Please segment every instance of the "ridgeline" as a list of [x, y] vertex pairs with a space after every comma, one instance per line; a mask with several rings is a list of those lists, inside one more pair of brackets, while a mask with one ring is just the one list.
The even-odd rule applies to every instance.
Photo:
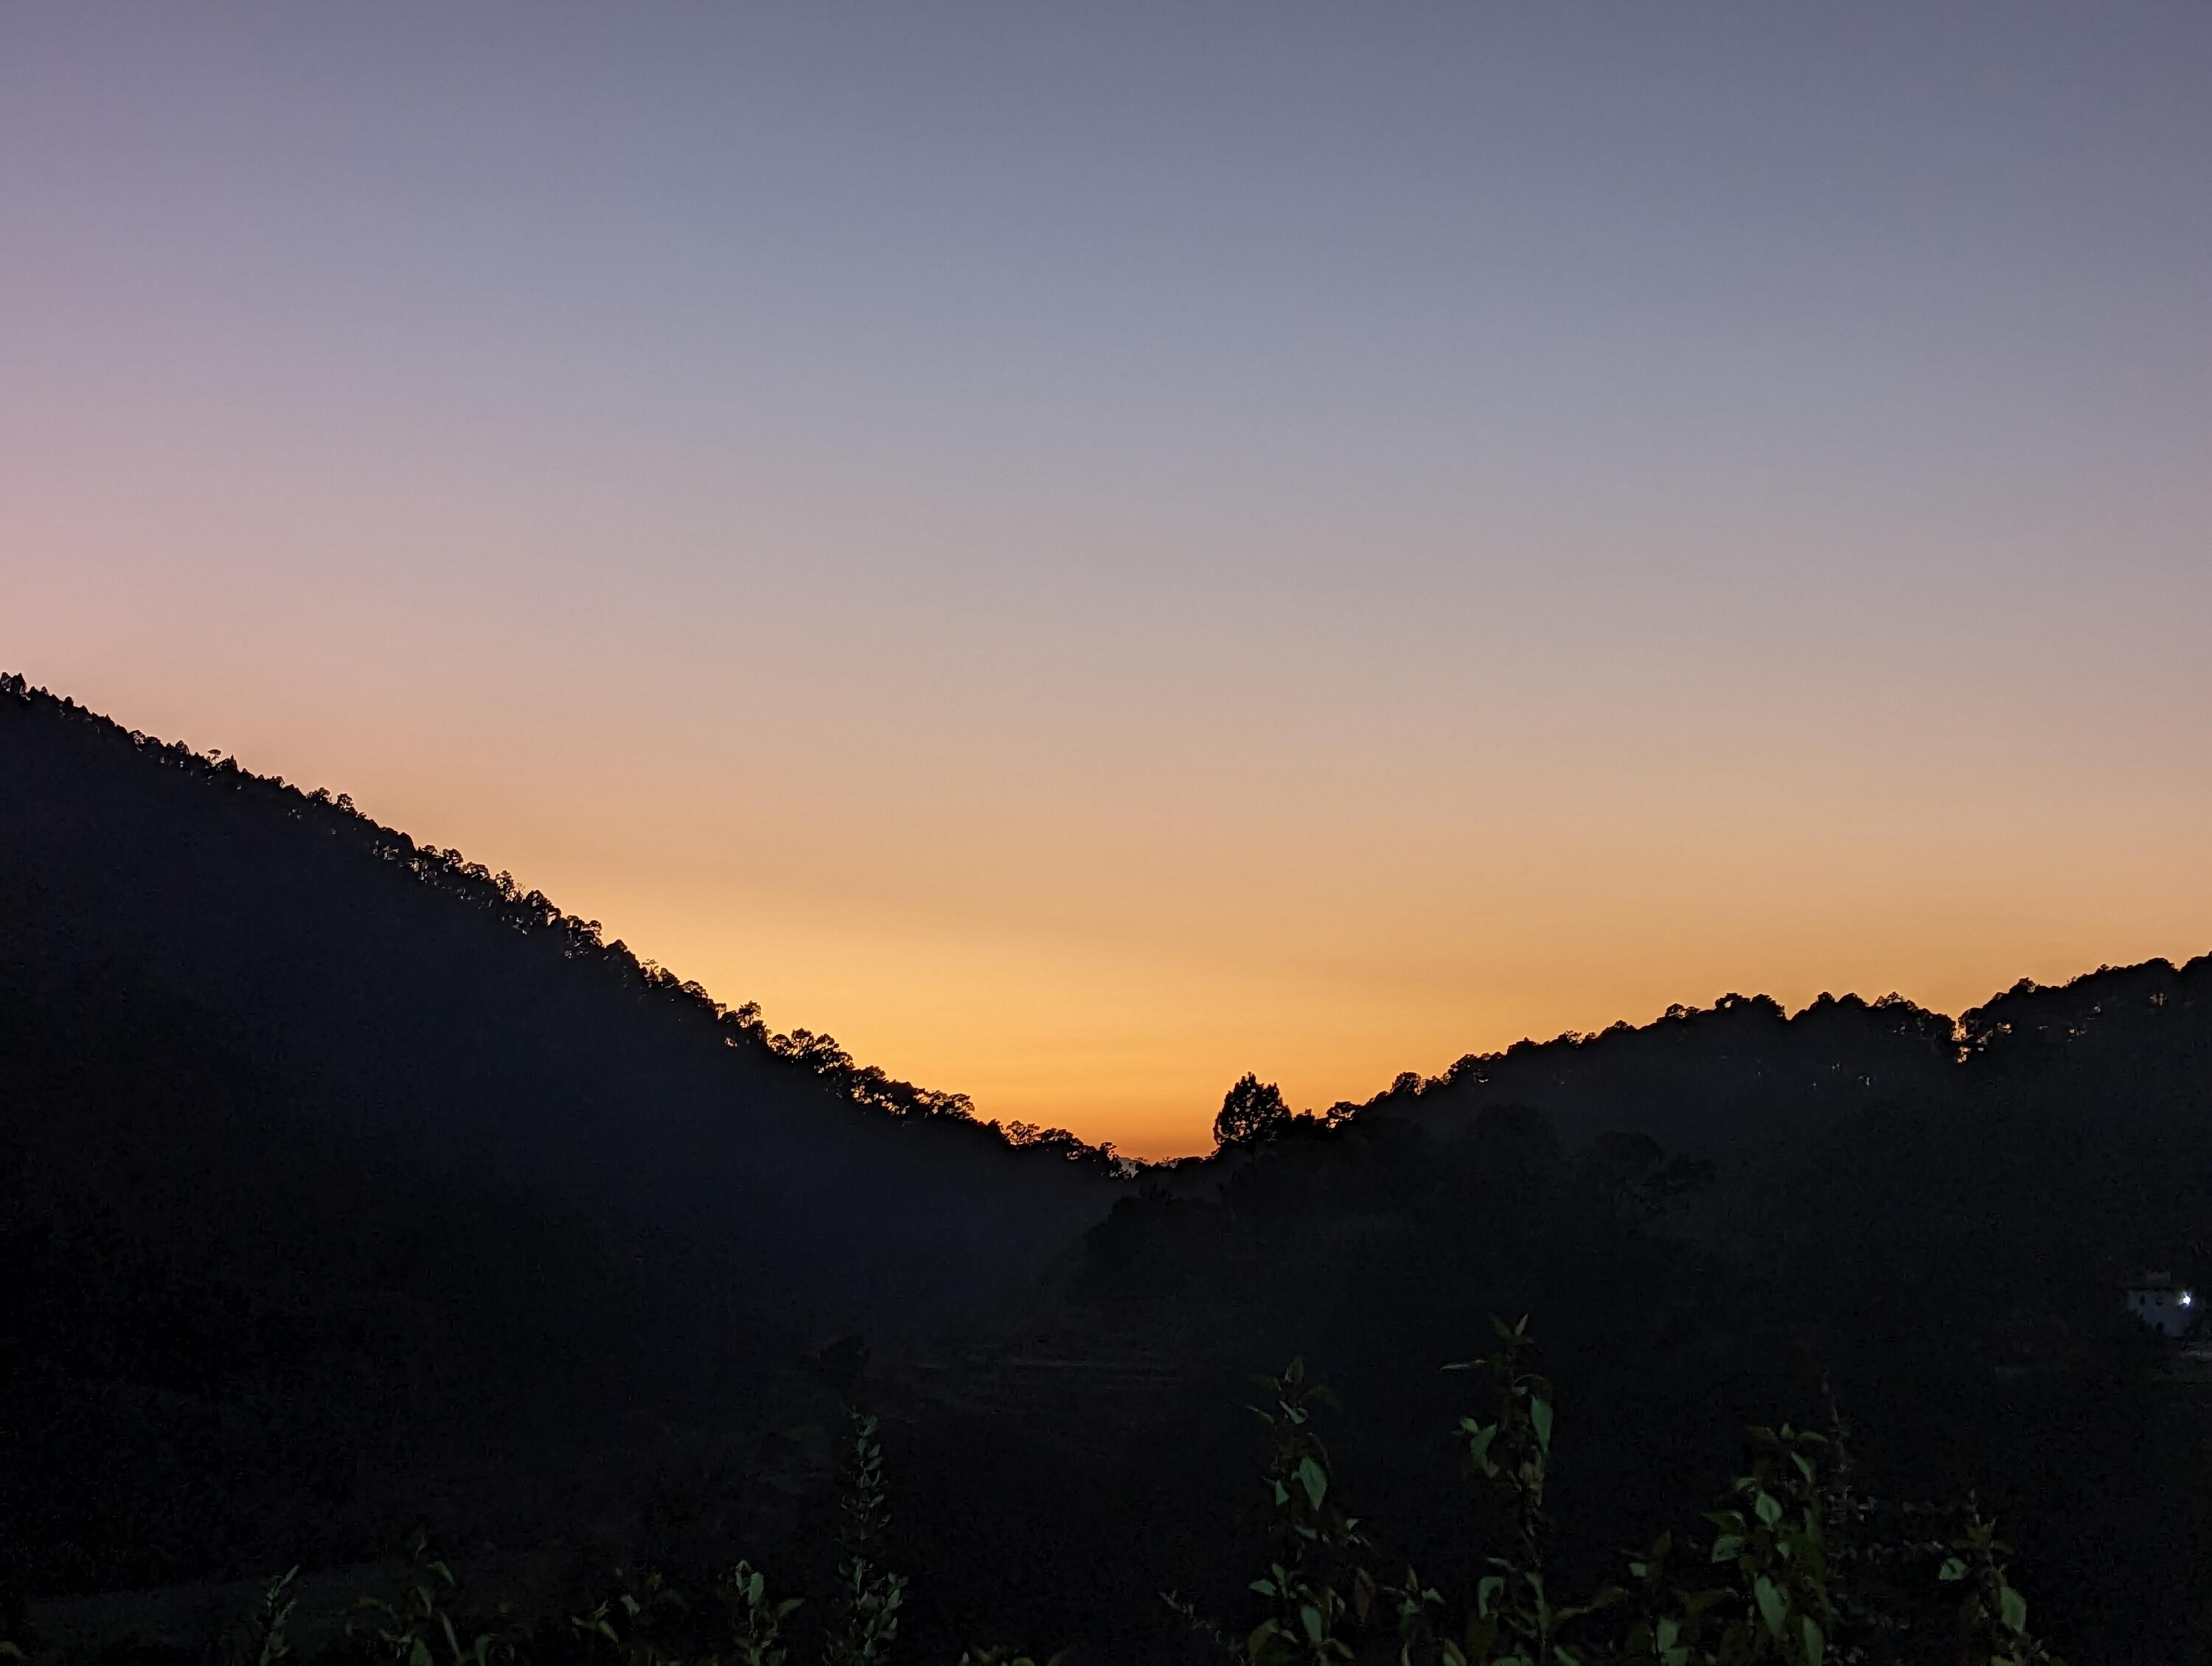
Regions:
[[999, 1129], [957, 1096], [897, 1082], [804, 1029], [778, 1035], [509, 879], [368, 820], [349, 803], [148, 738], [8, 677], [0, 693], [0, 1582], [46, 1597], [344, 1566], [384, 1554], [420, 1521], [525, 1584], [755, 1554], [801, 1564], [828, 1525], [840, 1401], [878, 1410], [897, 1503], [880, 1554], [915, 1576], [901, 1646], [919, 1661], [987, 1635], [1063, 1639], [1109, 1660], [1206, 1657], [1161, 1593], [1236, 1616], [1266, 1527], [1243, 1503], [1262, 1464], [1237, 1385], [1300, 1354], [1346, 1392], [1334, 1464], [1419, 1566], [1473, 1577], [1510, 1525], [1469, 1509], [1440, 1446], [1465, 1386], [1437, 1368], [1486, 1347], [1492, 1314], [1530, 1315], [1577, 1430], [1547, 1495], [1561, 1578], [1594, 1585], [1622, 1548], [1694, 1517], [1709, 1478], [1733, 1472], [1744, 1426], [1849, 1419], [1869, 1497], [1980, 1499], [2002, 1517], [2053, 1642], [2078, 1661], [2179, 1658], [2212, 1645], [2212, 1407], [2187, 1353], [2130, 1320], [2119, 1291], [2147, 1268], [2212, 1281], [2212, 958], [2097, 970], [2057, 988], [2022, 983], [1956, 1020], [1899, 999], [1823, 998], [1795, 1016], [1757, 995], [1504, 1050], [1304, 1116], [1253, 1078], [1232, 1088], [1213, 1154], [1139, 1166], [1055, 1130]]

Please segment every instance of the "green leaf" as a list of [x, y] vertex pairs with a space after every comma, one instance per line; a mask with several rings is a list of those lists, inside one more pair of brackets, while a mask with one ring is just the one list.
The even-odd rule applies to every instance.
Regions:
[[1299, 1614], [1301, 1623], [1310, 1642], [1316, 1645], [1320, 1644], [1323, 1634], [1322, 1617], [1317, 1607], [1310, 1602], [1300, 1605]]
[[1479, 1471], [1486, 1475], [1492, 1473], [1493, 1466], [1489, 1456], [1489, 1450], [1498, 1433], [1497, 1426], [1492, 1425], [1479, 1427], [1471, 1432], [1468, 1447], [1471, 1462]]
[[1736, 1535], [1724, 1534], [1716, 1537], [1711, 1559], [1713, 1563], [1717, 1564], [1734, 1560], [1742, 1553], [1744, 1541]]
[[1529, 1411], [1530, 1420], [1540, 1450], [1548, 1456], [1553, 1420], [1553, 1410], [1550, 1400], [1540, 1396], [1532, 1399]]
[[1825, 1639], [1820, 1626], [1809, 1616], [1801, 1616], [1800, 1621], [1803, 1656], [1807, 1666], [1822, 1666], [1825, 1651]]
[[1784, 1512], [1782, 1503], [1771, 1494], [1762, 1490], [1756, 1497], [1755, 1511], [1761, 1522], [1771, 1528], [1779, 1523]]
[[1249, 1589], [1261, 1596], [1272, 1597], [1277, 1595], [1277, 1588], [1273, 1582], [1266, 1578], [1260, 1578], [1251, 1581]]
[[2002, 1620], [2007, 1629], [2017, 1636], [2025, 1634], [2027, 1625], [2027, 1603], [2024, 1596], [2008, 1584], [2001, 1588]]
[[1961, 1559], [1954, 1556], [1946, 1560], [1939, 1569], [1937, 1577], [1940, 1581], [1946, 1583], [1955, 1583], [1964, 1579], [1966, 1573], [1966, 1565]]
[[1754, 1582], [1753, 1593], [1758, 1607], [1771, 1633], [1779, 1638], [1782, 1633], [1789, 1607], [1788, 1599], [1783, 1591], [1766, 1576], [1761, 1574]]
[[1308, 1456], [1301, 1459], [1296, 1474], [1315, 1510], [1319, 1510], [1328, 1489], [1327, 1474], [1313, 1457]]

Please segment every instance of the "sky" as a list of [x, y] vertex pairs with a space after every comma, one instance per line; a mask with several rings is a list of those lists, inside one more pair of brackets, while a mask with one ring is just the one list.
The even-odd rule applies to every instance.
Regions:
[[130, 5], [20, 0], [0, 9], [0, 664], [137, 728], [352, 796], [376, 818], [504, 870], [672, 970], [910, 1079], [1148, 1156], [1200, 1149], [1225, 1086], [1249, 1069], [1318, 1107], [1478, 1051], [1742, 992], [1902, 994], [1955, 1012], [2015, 981], [2212, 948], [2212, 9], [2174, 4], [1534, 5]]

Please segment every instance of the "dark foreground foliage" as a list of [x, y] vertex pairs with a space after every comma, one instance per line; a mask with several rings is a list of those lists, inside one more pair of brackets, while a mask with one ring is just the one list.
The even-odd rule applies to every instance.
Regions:
[[[1859, 1491], [1841, 1426], [1748, 1430], [1747, 1465], [1695, 1523], [1620, 1558], [1613, 1582], [1572, 1595], [1550, 1577], [1547, 1491], [1558, 1408], [1525, 1325], [1493, 1322], [1498, 1344], [1481, 1360], [1446, 1368], [1487, 1379], [1483, 1413], [1461, 1416], [1452, 1434], [1485, 1547], [1465, 1565], [1423, 1575], [1350, 1507], [1321, 1426], [1337, 1398], [1293, 1360], [1250, 1409], [1265, 1431], [1263, 1563], [1247, 1587], [1250, 1615], [1226, 1621], [1170, 1591], [1159, 1599], [1173, 1621], [1161, 1642], [1175, 1657], [1255, 1666], [1728, 1666], [1771, 1661], [1793, 1666], [1955, 1661], [1961, 1666], [2063, 1666], [2033, 1633], [1993, 1525], [1970, 1500], [1962, 1511], [1888, 1506]], [[356, 1597], [302, 1647], [295, 1569], [269, 1582], [242, 1614], [199, 1649], [170, 1644], [176, 1666], [268, 1666], [295, 1657], [337, 1666], [882, 1666], [908, 1655], [899, 1637], [908, 1580], [883, 1560], [889, 1511], [878, 1420], [850, 1413], [842, 1457], [835, 1584], [817, 1613], [740, 1559], [693, 1590], [651, 1566], [544, 1613], [467, 1601], [454, 1571], [418, 1530], [394, 1590]], [[0, 1655], [24, 1660], [42, 1651], [19, 1606], [6, 1612]], [[1034, 1666], [1030, 1655], [993, 1645], [963, 1651], [961, 1666]], [[95, 1652], [103, 1662], [159, 1652], [118, 1639]]]

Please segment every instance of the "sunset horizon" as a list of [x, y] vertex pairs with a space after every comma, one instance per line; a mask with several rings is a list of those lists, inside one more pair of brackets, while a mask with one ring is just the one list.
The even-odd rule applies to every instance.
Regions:
[[[1383, 1094], [1402, 1073], [1437, 1078], [1462, 1056], [1656, 1020], [1670, 1007], [1706, 1008], [1726, 995], [1771, 997], [1792, 1015], [1822, 996], [1897, 997], [1955, 1019], [2024, 981], [2056, 986], [2092, 971], [2162, 959], [2178, 966], [2212, 950], [2171, 933], [2110, 943], [2023, 944], [2021, 964], [1983, 967], [1926, 944], [1893, 945], [1874, 975], [1855, 979], [1770, 957], [1766, 971], [1744, 975], [1707, 957], [1649, 960], [1632, 976], [1590, 981], [1621, 993], [1612, 1010], [1569, 994], [1502, 998], [1494, 1006], [1527, 1018], [1437, 1019], [1435, 1036], [1414, 1033], [1427, 1012], [1385, 977], [1374, 1005], [1393, 1020], [1347, 1037], [1285, 1036], [1284, 1013], [1319, 998], [1293, 978], [1271, 983], [1255, 973], [1130, 997], [1122, 1048], [1088, 1034], [1074, 1048], [1044, 1046], [1027, 1074], [1005, 1062], [1038, 1043], [1019, 1021], [1043, 1006], [1047, 1020], [1071, 1001], [1070, 985], [1089, 995], [1102, 985], [1101, 964], [1139, 981], [1125, 946], [1100, 940], [1080, 952], [959, 943], [961, 988], [998, 988], [997, 1028], [973, 1022], [964, 1033], [941, 1017], [944, 935], [902, 940], [878, 930], [841, 939], [836, 920], [780, 918], [771, 904], [720, 930], [685, 921], [682, 904], [623, 903], [623, 884], [548, 882], [559, 860], [514, 860], [498, 845], [435, 834], [380, 806], [390, 787], [362, 794], [308, 766], [295, 773], [222, 745], [183, 739], [56, 688], [47, 691], [139, 731], [310, 793], [319, 788], [420, 844], [444, 848], [544, 894], [569, 914], [600, 922], [605, 939], [693, 983], [730, 1008], [756, 1001], [771, 1028], [831, 1035], [860, 1061], [926, 1088], [968, 1095], [981, 1119], [1060, 1128], [1135, 1158], [1159, 1161], [1206, 1151], [1223, 1088], [1247, 1070], [1279, 1085], [1291, 1105], [1318, 1112]], [[834, 963], [840, 950], [868, 962], [914, 969], [872, 989]], [[1648, 988], [1678, 965], [1707, 974], [1708, 988]], [[755, 963], [734, 959], [722, 944], [744, 935], [766, 941]], [[1072, 1073], [1110, 1084], [1108, 1093], [1066, 1085]], [[841, 997], [872, 1022], [854, 1023], [834, 1008]], [[1207, 1006], [1202, 992], [1224, 987], [1231, 999]], [[1249, 1032], [1254, 1044], [1239, 1054], [1233, 1037]], [[1179, 994], [1195, 1004], [1176, 1011]]]
[[398, 6], [325, 21], [246, 5], [165, 9], [106, 32], [71, 7], [25, 6], [0, 21], [0, 132], [13, 219], [0, 337], [0, 660], [95, 708], [295, 778], [342, 782], [384, 821], [513, 866], [665, 963], [989, 1109], [1155, 1152], [1202, 1142], [1213, 1101], [1246, 1069], [1319, 1106], [1478, 1049], [1742, 990], [1893, 989], [1948, 1010], [2025, 976], [2212, 945], [2211, 679], [2212, 360], [2205, 15], [2155, 6], [1624, 12], [1591, 7], [1107, 17], [951, 4], [928, 18], [667, 7], [642, 18]]
[[0, 1666], [2115, 1666], [2212, 1657], [2212, 9], [2207, 0], [1100, 4], [11, 0], [0, 28]]

